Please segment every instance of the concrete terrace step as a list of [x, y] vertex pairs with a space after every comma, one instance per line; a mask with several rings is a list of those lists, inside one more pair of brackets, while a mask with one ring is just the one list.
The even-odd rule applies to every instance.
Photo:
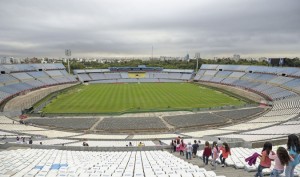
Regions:
[[[221, 167], [219, 164], [216, 168], [216, 170], [212, 170], [219, 176], [221, 176], [223, 175], [227, 177], [253, 177], [255, 173], [256, 172], [248, 172], [243, 169], [236, 169], [233, 167]], [[210, 164], [206, 165], [204, 165], [202, 159], [197, 158], [192, 158], [191, 160], [187, 160], [185, 156], [179, 155], [179, 152], [174, 152], [176, 153], [172, 153], [173, 155], [182, 159], [186, 161], [195, 165], [198, 165], [200, 168], [204, 168], [208, 171], [212, 171], [211, 168], [212, 167]]]

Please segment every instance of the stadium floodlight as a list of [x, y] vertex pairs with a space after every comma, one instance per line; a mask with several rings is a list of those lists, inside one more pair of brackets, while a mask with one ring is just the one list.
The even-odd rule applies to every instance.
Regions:
[[153, 44], [152, 47], [152, 58], [151, 58], [153, 61]]
[[195, 54], [196, 62], [197, 60], [196, 69], [196, 73], [198, 70], [199, 61], [198, 61], [200, 58], [200, 52], [198, 52]]
[[68, 64], [68, 71], [70, 75], [70, 66], [69, 59], [71, 58], [69, 58], [71, 55], [71, 50], [69, 49], [65, 49], [65, 55], [67, 56]]

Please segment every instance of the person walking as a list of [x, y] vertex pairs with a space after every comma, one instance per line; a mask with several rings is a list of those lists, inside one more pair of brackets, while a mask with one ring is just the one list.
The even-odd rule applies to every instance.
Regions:
[[289, 155], [295, 160], [290, 162], [289, 163], [286, 167], [285, 172], [285, 177], [294, 177], [294, 171], [295, 167], [299, 164], [300, 156], [299, 158], [300, 151], [300, 147], [299, 138], [294, 134], [292, 134], [288, 136], [287, 147], [287, 151], [288, 149]]
[[229, 157], [227, 156], [231, 155], [230, 149], [228, 144], [225, 142], [224, 142], [220, 149], [220, 151], [222, 151], [221, 155], [220, 156], [221, 166], [224, 167], [225, 167], [225, 160]]
[[[171, 147], [171, 153], [175, 152], [176, 150], [176, 141], [172, 140], [171, 141], [170, 145]], [[175, 147], [175, 148], [174, 149], [174, 147]]]
[[272, 150], [272, 144], [269, 142], [265, 142], [263, 148], [261, 155], [261, 156], [257, 157], [260, 159], [260, 163], [258, 167], [257, 172], [255, 175], [255, 177], [263, 177], [262, 169], [263, 170], [265, 168], [269, 168], [271, 165], [271, 159], [269, 158], [269, 154], [273, 152], [271, 152]]
[[270, 177], [279, 177], [284, 171], [284, 166], [289, 164], [289, 162], [293, 161], [293, 160], [289, 155], [286, 149], [282, 147], [279, 147], [276, 152], [276, 154], [273, 152], [269, 154], [269, 157], [270, 159], [275, 161], [275, 164], [273, 169], [270, 175]]
[[213, 165], [212, 170], [216, 170], [216, 164], [217, 166], [216, 160], [219, 156], [219, 150], [218, 145], [216, 141], [214, 141], [212, 147], [213, 158], [212, 159], [212, 167]]
[[195, 158], [196, 157], [199, 146], [199, 145], [196, 140], [194, 140], [194, 144], [192, 146], [193, 150], [192, 151], [193, 158]]
[[182, 138], [181, 141], [181, 142], [179, 146], [180, 155], [183, 155], [184, 157], [184, 153], [186, 146], [186, 145], [183, 140]]
[[210, 146], [208, 140], [207, 142], [206, 140], [205, 145], [202, 156], [203, 158], [203, 163], [206, 165], [208, 165], [208, 161], [210, 154], [211, 156], [212, 150]]
[[29, 144], [33, 144], [33, 142], [32, 138], [29, 138]]
[[189, 142], [186, 147], [186, 159], [192, 160], [191, 159], [193, 148], [191, 144], [191, 142]]

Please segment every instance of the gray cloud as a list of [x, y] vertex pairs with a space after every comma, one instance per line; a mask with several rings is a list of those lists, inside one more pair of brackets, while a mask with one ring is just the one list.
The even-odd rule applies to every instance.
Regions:
[[300, 57], [300, 37], [300, 1], [296, 0], [242, 0], [229, 0], [225, 1], [219, 0], [191, 0], [187, 1], [175, 0], [160, 1], [156, 0], [128, 0], [124, 1], [114, 0], [63, 0], [47, 0], [43, 1], [35, 0], [17, 0], [13, 1], [0, 1], [0, 55], [19, 56], [40, 56], [57, 57], [64, 56], [64, 48], [71, 48], [75, 57], [128, 56], [149, 56], [151, 52], [151, 46], [154, 46], [156, 56], [184, 56], [188, 51], [192, 57], [195, 52], [201, 52], [203, 57], [224, 56], [230, 56], [236, 53], [246, 56]]

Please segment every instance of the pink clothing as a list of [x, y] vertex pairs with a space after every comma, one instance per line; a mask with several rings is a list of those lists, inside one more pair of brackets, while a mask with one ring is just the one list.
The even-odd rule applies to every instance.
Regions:
[[[262, 157], [266, 158], [264, 160], [263, 162], [261, 159], [260, 164], [261, 166], [269, 168], [271, 165], [271, 160], [267, 154], [267, 152], [265, 151], [262, 152]], [[272, 152], [271, 152], [268, 154], [272, 154]]]
[[246, 163], [247, 161], [250, 166], [251, 166], [256, 163], [257, 158], [260, 156], [259, 154], [255, 152], [254, 154], [245, 159]]
[[180, 144], [178, 150], [181, 151], [185, 151], [186, 145], [187, 144], [181, 143]]
[[219, 157], [219, 153], [216, 147], [214, 147], [213, 150], [213, 160], [215, 160]]
[[220, 151], [222, 151], [222, 154], [223, 158], [226, 158], [224, 159], [228, 158], [229, 155], [231, 155], [230, 149], [227, 153], [225, 147], [221, 146]]
[[269, 158], [275, 161], [274, 169], [279, 170], [284, 170], [284, 166], [281, 164], [280, 160], [277, 155], [278, 154], [272, 154], [270, 151]]

